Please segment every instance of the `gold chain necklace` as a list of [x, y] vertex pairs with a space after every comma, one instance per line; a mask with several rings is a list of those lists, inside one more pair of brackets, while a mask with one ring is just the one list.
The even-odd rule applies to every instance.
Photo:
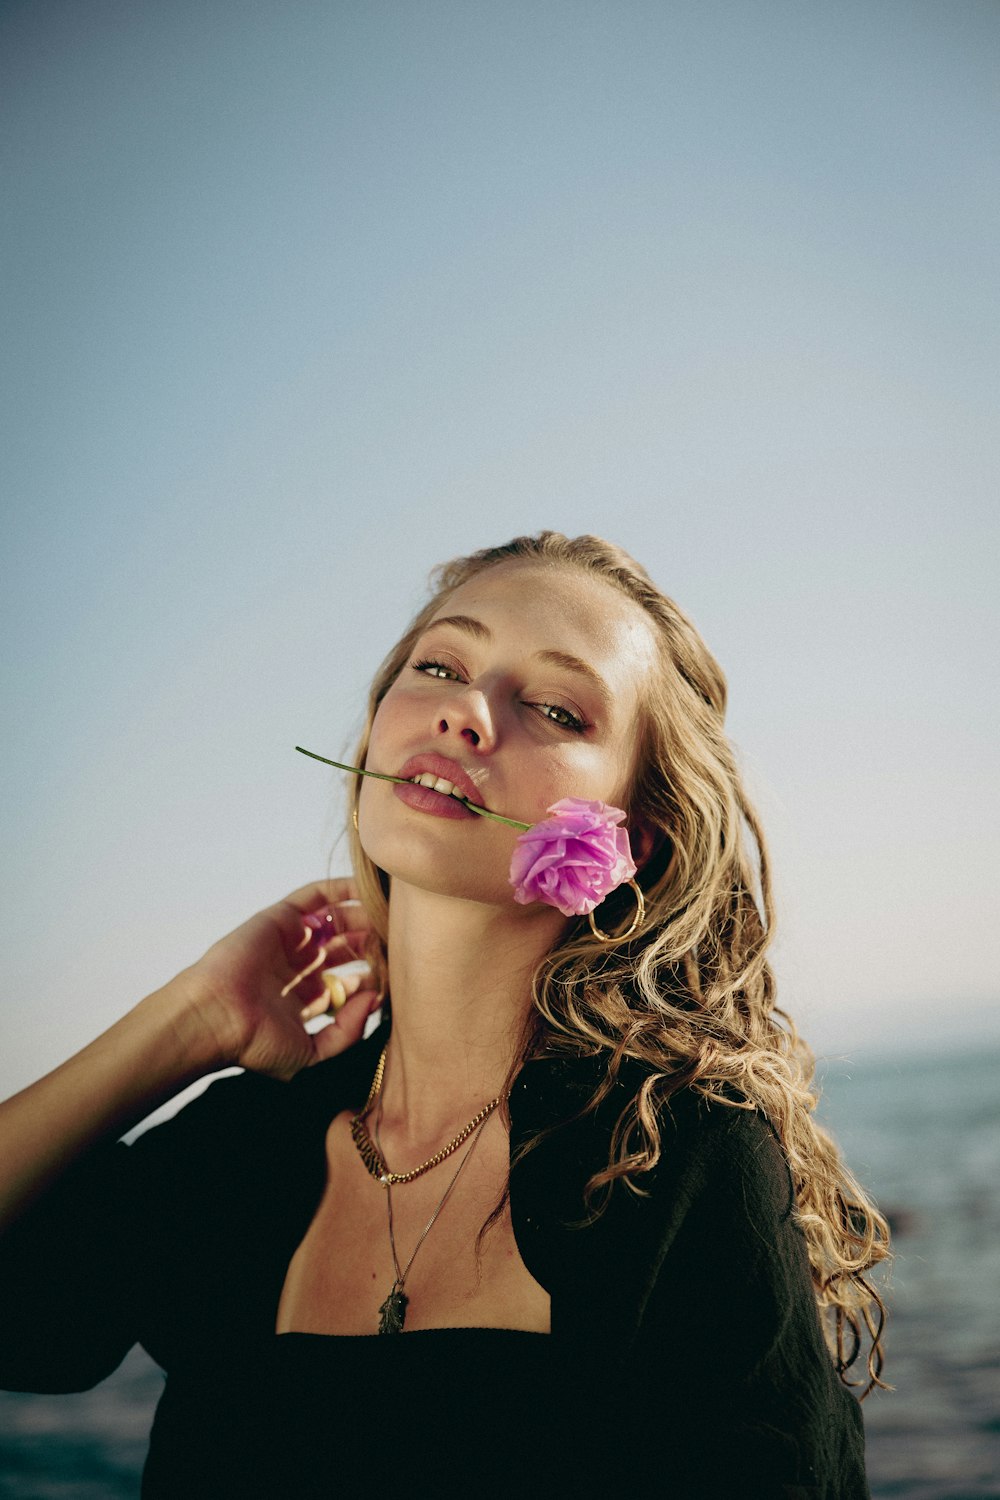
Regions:
[[500, 1104], [502, 1095], [493, 1099], [444, 1147], [419, 1166], [407, 1172], [395, 1173], [390, 1170], [378, 1145], [371, 1138], [365, 1120], [380, 1093], [382, 1084], [388, 1047], [388, 1042], [381, 1053], [367, 1100], [361, 1111], [351, 1119], [350, 1129], [356, 1147], [369, 1173], [385, 1187], [410, 1182], [447, 1159], [492, 1112]]
[[[395, 1277], [392, 1287], [379, 1309], [379, 1335], [395, 1334], [403, 1331], [409, 1299], [405, 1291], [405, 1283], [417, 1253], [443, 1209], [457, 1183], [458, 1179], [478, 1145], [485, 1123], [483, 1118], [474, 1129], [473, 1139], [438, 1204], [420, 1235], [404, 1269], [401, 1269], [394, 1234], [391, 1182], [385, 1182], [388, 1219], [388, 1229]], [[375, 1138], [380, 1148], [379, 1126], [383, 1104], [380, 1098], [375, 1119]]]

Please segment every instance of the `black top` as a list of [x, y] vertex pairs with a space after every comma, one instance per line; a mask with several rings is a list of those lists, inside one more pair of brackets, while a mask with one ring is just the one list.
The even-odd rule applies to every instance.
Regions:
[[328, 1494], [378, 1478], [410, 1493], [483, 1494], [514, 1489], [553, 1496], [625, 1492], [631, 1482], [651, 1495], [759, 1500], [867, 1500], [860, 1407], [837, 1377], [822, 1336], [791, 1181], [779, 1143], [763, 1116], [681, 1092], [663, 1122], [663, 1154], [638, 1196], [619, 1183], [603, 1216], [581, 1229], [583, 1185], [608, 1159], [611, 1129], [643, 1075], [630, 1062], [596, 1113], [573, 1120], [599, 1080], [601, 1059], [546, 1058], [524, 1065], [511, 1096], [511, 1149], [542, 1128], [565, 1121], [510, 1171], [512, 1225], [525, 1266], [551, 1296], [551, 1336], [496, 1330], [426, 1330], [383, 1339], [274, 1334], [277, 1307], [290, 1259], [309, 1226], [325, 1184], [325, 1131], [335, 1112], [364, 1103], [385, 1029], [287, 1084], [250, 1074], [219, 1080], [174, 1118], [127, 1145], [107, 1142], [82, 1159], [0, 1242], [0, 1385], [43, 1391], [86, 1389], [108, 1374], [137, 1340], [168, 1373], [143, 1486], [145, 1497]]
[[557, 1341], [545, 1335], [497, 1328], [430, 1329], [392, 1337], [352, 1337], [289, 1333], [267, 1340], [245, 1362], [222, 1359], [171, 1376], [158, 1408], [143, 1487], [143, 1495], [214, 1500], [221, 1496], [306, 1500], [343, 1495], [492, 1496], [589, 1494], [585, 1451], [571, 1441], [567, 1378]]

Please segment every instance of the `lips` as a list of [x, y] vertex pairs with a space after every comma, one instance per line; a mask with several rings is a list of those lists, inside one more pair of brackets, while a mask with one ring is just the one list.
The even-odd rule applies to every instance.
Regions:
[[[415, 782], [418, 777], [422, 779], [421, 784], [444, 795], [457, 794], [457, 798], [463, 798], [478, 806], [484, 806], [482, 798], [471, 778], [456, 761], [436, 753], [427, 753], [410, 758], [396, 774], [406, 781]], [[436, 787], [428, 781], [431, 776], [438, 782], [446, 782], [448, 786]]]

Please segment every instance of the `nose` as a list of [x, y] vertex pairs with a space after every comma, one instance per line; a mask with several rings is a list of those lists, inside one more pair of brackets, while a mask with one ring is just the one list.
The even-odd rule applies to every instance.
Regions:
[[456, 736], [464, 740], [469, 746], [484, 751], [492, 750], [496, 742], [496, 729], [488, 698], [480, 689], [456, 684], [457, 691], [453, 692], [445, 703], [438, 702], [437, 709], [436, 733], [440, 736]]

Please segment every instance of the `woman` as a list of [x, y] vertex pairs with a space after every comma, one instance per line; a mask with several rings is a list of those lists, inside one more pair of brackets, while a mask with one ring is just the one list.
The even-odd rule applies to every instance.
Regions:
[[[773, 1000], [771, 888], [764, 843], [723, 730], [725, 679], [691, 624], [623, 551], [595, 538], [542, 533], [444, 566], [434, 595], [378, 672], [357, 758], [352, 826], [356, 879], [307, 886], [245, 924], [60, 1070], [5, 1105], [1, 1377], [18, 1389], [80, 1389], [103, 1378], [138, 1338], [168, 1373], [144, 1478], [144, 1495], [334, 1494], [351, 1482], [424, 1494], [622, 1494], [864, 1497], [860, 1407], [847, 1387], [865, 1329], [873, 1337], [861, 1386], [879, 1384], [881, 1303], [864, 1274], [887, 1254], [887, 1229], [812, 1119], [809, 1057]], [[508, 873], [517, 830], [477, 809], [534, 826], [567, 797], [624, 810], [635, 869], [586, 919], [512, 889]], [[194, 1077], [234, 1063], [245, 1067], [128, 1148], [109, 1139]], [[336, 1024], [312, 1035], [301, 1024], [328, 1007], [323, 971], [367, 950], [370, 977], [345, 979]], [[359, 1043], [368, 1014], [381, 1004], [378, 1030]]]

